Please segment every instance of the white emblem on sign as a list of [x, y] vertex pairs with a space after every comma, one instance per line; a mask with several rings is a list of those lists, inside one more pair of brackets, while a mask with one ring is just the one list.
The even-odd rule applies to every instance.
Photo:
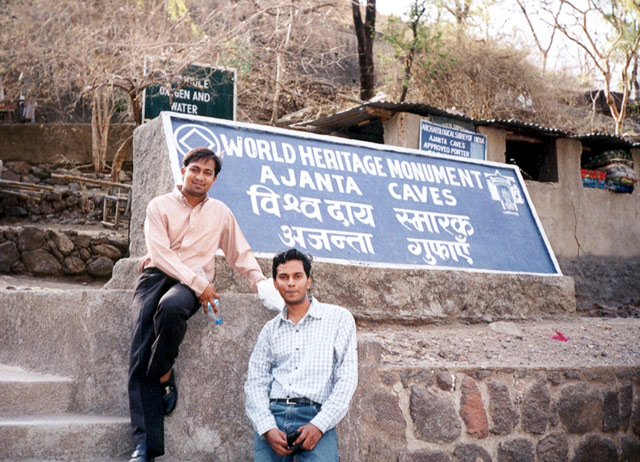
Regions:
[[183, 156], [191, 149], [197, 147], [206, 147], [214, 151], [220, 158], [224, 158], [224, 153], [221, 148], [217, 136], [210, 130], [200, 125], [192, 124], [184, 124], [177, 128], [174, 133], [175, 143], [176, 147]]
[[501, 203], [504, 214], [519, 215], [518, 207], [517, 204], [524, 204], [524, 200], [514, 179], [502, 175], [496, 170], [494, 174], [486, 173], [485, 174], [491, 196], [492, 199]]

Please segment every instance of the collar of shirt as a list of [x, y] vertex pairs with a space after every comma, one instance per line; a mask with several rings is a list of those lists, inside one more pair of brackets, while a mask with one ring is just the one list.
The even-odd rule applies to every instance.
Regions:
[[182, 193], [182, 185], [176, 185], [172, 192], [173, 196], [177, 200], [183, 205], [187, 207], [192, 208], [204, 205], [209, 198], [208, 191], [203, 200], [194, 206], [189, 203], [186, 198]]
[[[318, 319], [322, 319], [322, 311], [317, 301], [314, 297], [310, 296], [311, 304], [308, 310], [298, 324], [303, 323], [308, 316]], [[279, 325], [285, 322], [292, 323], [288, 319], [288, 308], [285, 304], [285, 308], [277, 315], [280, 319]]]

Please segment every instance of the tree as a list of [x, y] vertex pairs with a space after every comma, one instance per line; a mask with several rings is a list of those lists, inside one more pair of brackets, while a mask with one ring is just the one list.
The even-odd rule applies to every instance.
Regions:
[[555, 35], [558, 29], [555, 25], [557, 23], [561, 13], [563, 4], [562, 2], [551, 2], [548, 0], [539, 0], [534, 3], [534, 10], [541, 9], [549, 13], [552, 19], [551, 24], [546, 23], [551, 27], [551, 32], [544, 44], [541, 35], [533, 23], [532, 14], [527, 8], [525, 0], [515, 0], [518, 6], [522, 12], [533, 37], [536, 46], [542, 57], [542, 76], [546, 75], [549, 53], [554, 42]]
[[[604, 82], [604, 94], [612, 116], [615, 122], [615, 134], [620, 136], [626, 113], [626, 108], [632, 84], [632, 63], [640, 47], [640, 10], [635, 0], [583, 0], [580, 4], [572, 0], [560, 0], [567, 12], [566, 18], [557, 18], [555, 24], [565, 37], [579, 47], [598, 71]], [[614, 77], [619, 79], [622, 96], [619, 108], [613, 95]]]
[[[154, 1], [133, 1], [123, 0], [104, 2], [28, 0], [8, 3], [0, 24], [12, 36], [21, 38], [14, 41], [8, 53], [12, 63], [8, 74], [27, 73], [38, 82], [38, 96], [45, 98], [55, 90], [78, 95], [74, 101], [89, 100], [92, 108], [92, 122], [94, 169], [98, 171], [104, 169], [109, 122], [114, 110], [114, 98], [129, 98], [132, 119], [139, 125], [142, 121], [142, 90], [151, 85], [184, 84], [182, 70], [192, 62], [207, 61], [225, 49], [226, 30], [220, 29], [217, 35], [207, 36], [193, 21], [190, 14], [183, 9], [184, 0]], [[219, 11], [198, 17], [203, 24], [213, 20]], [[154, 67], [145, 70], [144, 63], [146, 57], [153, 58]]]
[[[445, 55], [439, 53], [441, 33], [431, 33], [425, 22], [427, 9], [427, 0], [414, 0], [410, 8], [408, 21], [406, 23], [399, 18], [394, 16], [388, 19], [384, 39], [393, 46], [395, 55], [399, 58], [403, 66], [402, 90], [401, 91], [400, 102], [405, 102], [413, 72], [413, 66], [417, 63], [423, 73], [428, 73], [428, 67], [440, 64]], [[410, 35], [407, 39], [408, 31]]]
[[95, 170], [103, 167], [109, 121], [115, 107], [128, 106], [128, 115], [137, 124], [142, 123], [142, 92], [151, 85], [162, 85], [171, 93], [171, 87], [186, 84], [183, 72], [189, 64], [198, 63], [237, 68], [244, 85], [239, 85], [239, 114], [249, 120], [275, 123], [278, 117], [290, 109], [325, 103], [334, 99], [340, 89], [327, 78], [349, 56], [350, 51], [325, 30], [335, 28], [336, 9], [333, 2], [318, 3], [314, 0], [287, 2], [279, 0], [238, 0], [223, 2], [215, 0], [113, 0], [105, 2], [38, 0], [0, 2], [0, 39], [7, 44], [15, 37], [10, 46], [0, 46], [0, 76], [7, 87], [13, 82], [12, 94], [18, 94], [18, 76], [23, 73], [36, 84], [34, 88], [40, 101], [71, 95], [73, 104], [85, 104], [93, 109]]
[[358, 54], [360, 74], [360, 99], [365, 101], [370, 99], [374, 96], [375, 80], [373, 53], [373, 46], [375, 31], [376, 9], [376, 0], [367, 0], [365, 10], [365, 19], [363, 22], [360, 8], [360, 4], [359, 0], [351, 0], [352, 12], [358, 47]]

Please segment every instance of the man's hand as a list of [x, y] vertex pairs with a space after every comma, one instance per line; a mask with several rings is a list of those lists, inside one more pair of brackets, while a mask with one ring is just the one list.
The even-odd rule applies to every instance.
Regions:
[[307, 424], [298, 428], [301, 433], [297, 440], [292, 444], [296, 445], [302, 443], [302, 448], [309, 451], [313, 450], [316, 445], [323, 435], [322, 431], [312, 424]]
[[287, 455], [292, 453], [292, 451], [288, 449], [287, 438], [285, 433], [277, 428], [272, 428], [264, 434], [265, 438], [270, 445], [274, 452], [281, 456]]
[[207, 288], [203, 292], [198, 298], [201, 303], [203, 308], [204, 314], [207, 314], [207, 303], [211, 303], [213, 309], [216, 313], [217, 310], [213, 301], [214, 297], [219, 299], [219, 295], [215, 289], [212, 284], [208, 284]]

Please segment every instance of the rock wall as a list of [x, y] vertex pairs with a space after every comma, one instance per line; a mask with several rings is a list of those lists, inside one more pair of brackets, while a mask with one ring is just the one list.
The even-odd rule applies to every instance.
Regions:
[[360, 346], [361, 384], [349, 414], [339, 428], [345, 433], [342, 447], [348, 448], [345, 460], [416, 462], [535, 462], [595, 462], [638, 461], [640, 456], [640, 404], [638, 400], [639, 368], [507, 369], [499, 367], [482, 368], [419, 369], [382, 366], [380, 346], [373, 341]]
[[[559, 263], [564, 274], [573, 278], [575, 282], [576, 302], [578, 311], [584, 311], [596, 308], [602, 308], [610, 310], [628, 305], [640, 307], [640, 285], [639, 281], [640, 267], [640, 257], [623, 258], [619, 257], [600, 257], [586, 256], [579, 258], [558, 258]], [[624, 314], [618, 309], [618, 315]]]
[[115, 234], [104, 233], [95, 235], [80, 233], [74, 230], [56, 231], [29, 226], [23, 227], [14, 227], [0, 226], [0, 274], [29, 274], [35, 276], [88, 276], [94, 278], [110, 278], [116, 261], [127, 255], [128, 238]]
[[[51, 177], [53, 174], [79, 176], [90, 179], [101, 180], [109, 180], [108, 176], [103, 174], [92, 174], [81, 173], [76, 170], [33, 164], [21, 160], [5, 162], [0, 165], [0, 179], [9, 181], [26, 183], [50, 189], [30, 190], [11, 188], [12, 191], [31, 195], [39, 200], [31, 200], [4, 193], [0, 188], [0, 213], [3, 223], [12, 222], [41, 222], [77, 225], [92, 224], [99, 224], [103, 214], [103, 200], [108, 191], [108, 187], [90, 183]], [[120, 181], [128, 185], [131, 181], [131, 172], [122, 171]], [[123, 225], [128, 225], [124, 220]]]

